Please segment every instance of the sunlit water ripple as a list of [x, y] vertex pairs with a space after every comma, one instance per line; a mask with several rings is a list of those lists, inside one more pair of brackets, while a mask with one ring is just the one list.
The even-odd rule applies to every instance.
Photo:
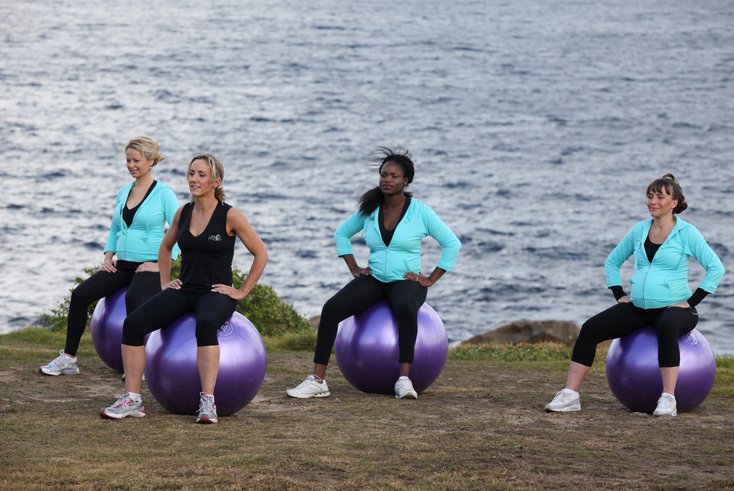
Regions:
[[[121, 150], [129, 137], [148, 133], [160, 141], [168, 157], [156, 174], [186, 199], [183, 168], [194, 151], [210, 150], [225, 162], [227, 200], [244, 211], [266, 242], [272, 257], [263, 279], [307, 316], [318, 314], [321, 304], [349, 279], [347, 269], [335, 255], [332, 230], [355, 208], [359, 194], [376, 183], [377, 173], [367, 163], [376, 145], [404, 145], [417, 157], [415, 195], [433, 207], [465, 244], [455, 270], [429, 291], [429, 302], [441, 313], [451, 339], [460, 340], [517, 319], [562, 319], [580, 322], [613, 302], [604, 284], [603, 260], [631, 225], [646, 216], [643, 193], [649, 180], [671, 170], [682, 181], [691, 208], [683, 216], [699, 227], [730, 270], [734, 207], [733, 133], [734, 8], [728, 0], [708, 1], [704, 7], [684, 1], [561, 2], [521, 1], [285, 2], [158, 2], [142, 15], [134, 2], [58, 2], [38, 1], [0, 3], [3, 22], [0, 70], [0, 177], [5, 188], [0, 203], [0, 333], [26, 326], [64, 297], [82, 268], [100, 263], [116, 189], [128, 181]], [[716, 293], [700, 304], [700, 328], [719, 354], [734, 354], [733, 288], [728, 275]], [[430, 240], [425, 242], [424, 270], [431, 271], [440, 251]], [[235, 264], [246, 271], [250, 260], [240, 247]], [[690, 278], [694, 288], [703, 273], [695, 264]], [[364, 263], [367, 251], [358, 245], [357, 253]]]

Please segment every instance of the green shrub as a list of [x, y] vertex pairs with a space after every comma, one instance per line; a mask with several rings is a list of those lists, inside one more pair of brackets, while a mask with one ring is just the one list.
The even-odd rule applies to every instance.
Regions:
[[312, 352], [315, 350], [316, 344], [317, 332], [310, 329], [298, 332], [288, 332], [276, 337], [264, 339], [265, 344], [268, 349], [272, 348], [289, 351], [303, 351]]
[[[257, 328], [262, 336], [276, 336], [289, 332], [300, 332], [309, 331], [310, 327], [307, 320], [296, 311], [293, 306], [283, 301], [270, 286], [258, 284], [253, 288], [248, 296], [238, 302], [236, 310], [249, 319]], [[70, 296], [70, 294], [48, 313], [42, 315], [40, 321], [41, 325], [53, 331], [66, 330]], [[235, 268], [233, 272], [233, 283], [235, 288], [239, 288], [245, 280], [247, 275]], [[180, 258], [172, 263], [171, 277], [175, 278], [180, 275]], [[95, 272], [95, 269], [86, 268], [87, 277]], [[85, 278], [77, 277], [75, 281], [75, 286], [82, 282]], [[89, 308], [90, 316], [96, 305], [96, 301]]]
[[[40, 326], [48, 329], [52, 331], [61, 331], [67, 329], [67, 320], [72, 289], [69, 290], [69, 295], [60, 301], [55, 308], [51, 308], [50, 312], [41, 314], [39, 321]], [[100, 269], [98, 268], [86, 268], [82, 271], [87, 274], [84, 278], [77, 276], [74, 281], [74, 288], [84, 281], [87, 278]], [[97, 302], [95, 301], [88, 307], [88, 316], [90, 316], [96, 306]]]
[[464, 344], [457, 346], [449, 351], [449, 360], [483, 360], [504, 362], [570, 360], [570, 349], [565, 345], [553, 343], [542, 343], [534, 344], [522, 343], [518, 344], [489, 343], [485, 344]]

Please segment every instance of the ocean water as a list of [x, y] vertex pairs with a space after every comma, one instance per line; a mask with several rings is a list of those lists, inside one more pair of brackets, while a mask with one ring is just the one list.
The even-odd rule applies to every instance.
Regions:
[[[643, 193], [650, 180], [672, 171], [683, 184], [690, 207], [682, 216], [700, 229], [731, 272], [734, 237], [734, 5], [728, 0], [595, 2], [588, 0], [440, 1], [211, 1], [112, 2], [32, 0], [0, 3], [0, 181], [0, 333], [25, 327], [61, 300], [83, 269], [101, 262], [116, 190], [129, 181], [122, 152], [127, 139], [143, 133], [158, 138], [167, 157], [155, 174], [187, 199], [184, 169], [193, 152], [210, 151], [224, 161], [227, 201], [244, 211], [269, 248], [271, 260], [262, 279], [306, 316], [317, 315], [323, 302], [351, 278], [335, 252], [332, 230], [355, 209], [360, 194], [378, 181], [369, 159], [376, 145], [403, 146], [412, 151], [418, 167], [412, 190], [451, 226], [465, 245], [454, 270], [429, 290], [428, 302], [441, 314], [451, 340], [458, 341], [518, 319], [559, 319], [580, 322], [613, 303], [604, 283], [604, 259], [632, 224], [647, 216]], [[729, 273], [716, 293], [700, 304], [700, 328], [719, 355], [734, 355], [734, 291]], [[433, 269], [440, 251], [430, 239], [425, 241], [424, 271]], [[235, 265], [247, 271], [250, 260], [241, 246], [235, 255]], [[694, 289], [704, 272], [693, 261], [690, 283]], [[355, 254], [365, 264], [366, 249], [358, 244]]]

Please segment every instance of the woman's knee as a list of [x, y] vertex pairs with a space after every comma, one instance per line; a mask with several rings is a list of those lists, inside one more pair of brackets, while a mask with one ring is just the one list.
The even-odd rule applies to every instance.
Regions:
[[583, 323], [577, 337], [576, 343], [578, 344], [579, 342], [584, 343], [593, 341], [597, 337], [596, 334], [600, 328], [593, 318]]
[[141, 346], [145, 344], [145, 333], [141, 322], [139, 318], [133, 314], [127, 317], [126, 318], [123, 323], [123, 327], [122, 344], [133, 346]]
[[83, 283], [72, 290], [70, 300], [70, 304], [87, 306], [92, 303], [91, 302], [95, 300], [92, 289], [85, 287], [87, 286]]
[[217, 333], [222, 324], [217, 324], [209, 320], [198, 320], [197, 322], [195, 334], [198, 347], [218, 345], [218, 340]]
[[390, 301], [391, 307], [398, 318], [404, 317], [409, 318], [416, 318], [421, 304], [416, 299], [408, 297], [404, 297]]
[[654, 326], [658, 336], [667, 332], [673, 332], [676, 338], [692, 330], [697, 325], [698, 319], [698, 315], [695, 309], [685, 309], [674, 307], [669, 307], [658, 319]]
[[[340, 298], [335, 296], [326, 301], [322, 308], [321, 315], [321, 319], [325, 320], [329, 320], [338, 322], [343, 319], [341, 318], [343, 314], [342, 313], [345, 309], [346, 306], [344, 301]], [[349, 316], [345, 316], [345, 318]]]

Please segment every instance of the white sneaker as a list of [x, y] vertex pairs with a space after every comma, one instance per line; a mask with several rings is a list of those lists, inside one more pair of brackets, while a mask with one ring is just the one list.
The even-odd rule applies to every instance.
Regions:
[[296, 387], [286, 391], [288, 396], [303, 399], [315, 397], [326, 397], [330, 395], [330, 392], [327, 384], [325, 380], [318, 381], [312, 373], [300, 384]]
[[401, 376], [397, 381], [394, 386], [395, 396], [396, 399], [400, 399], [408, 397], [415, 399], [419, 398], [418, 397], [417, 393], [414, 389], [411, 380], [406, 376]]
[[200, 394], [200, 404], [196, 420], [196, 423], [205, 424], [214, 424], [218, 423], [218, 419], [216, 409], [215, 399], [213, 395], [208, 395], [202, 392]]
[[80, 373], [77, 363], [77, 358], [67, 355], [62, 349], [58, 357], [57, 357], [48, 364], [40, 367], [40, 371], [44, 374], [53, 376], [66, 375], [76, 375]]
[[99, 413], [101, 417], [111, 419], [121, 419], [129, 416], [134, 417], [141, 418], [145, 416], [145, 410], [142, 399], [136, 401], [131, 398], [127, 392], [126, 392], [118, 398], [114, 404], [108, 407], [99, 409]]
[[663, 393], [660, 397], [657, 402], [657, 406], [653, 413], [654, 416], [677, 416], [677, 405], [675, 396], [667, 393]]
[[545, 411], [560, 412], [565, 412], [580, 411], [581, 409], [579, 393], [565, 388], [556, 394], [553, 400], [545, 406]]

